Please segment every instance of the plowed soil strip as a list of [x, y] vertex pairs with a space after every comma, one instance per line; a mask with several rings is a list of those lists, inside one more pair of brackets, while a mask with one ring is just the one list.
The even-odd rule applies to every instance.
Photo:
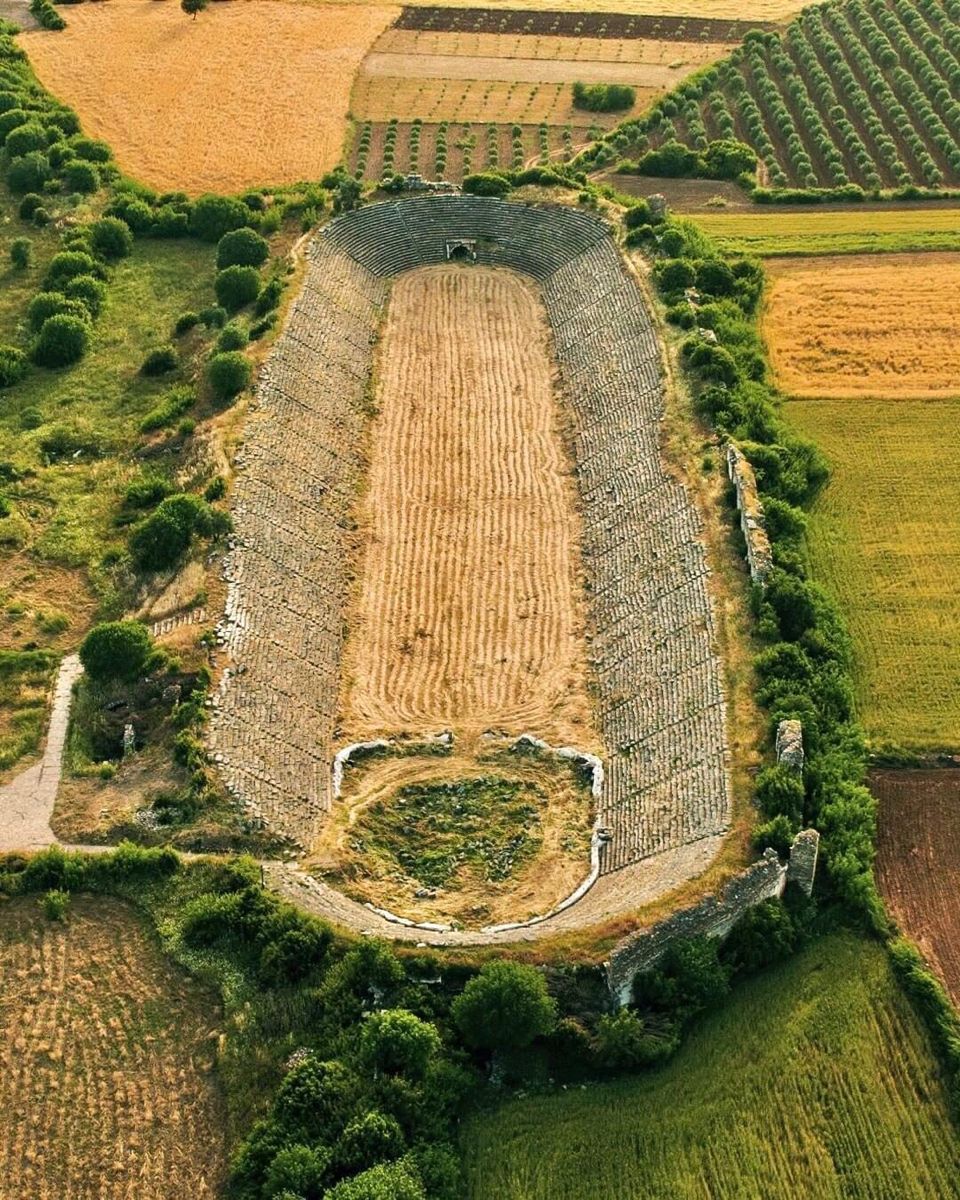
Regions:
[[879, 887], [899, 926], [917, 943], [940, 974], [955, 1004], [960, 1004], [960, 866], [955, 851], [960, 835], [960, 769], [934, 770], [878, 770], [871, 772], [870, 786], [879, 803], [877, 875]]
[[[500, 33], [551, 33], [559, 36], [620, 38], [653, 37], [676, 41], [699, 40], [738, 43], [750, 29], [775, 28], [775, 22], [799, 10], [802, 4], [784, 0], [755, 0], [744, 14], [743, 3], [714, 3], [716, 18], [706, 18], [684, 15], [684, 4], [668, 0], [654, 0], [653, 12], [642, 15], [629, 15], [621, 12], [520, 9], [499, 9], [417, 6], [404, 8], [395, 27], [403, 29], [416, 29], [488, 31]], [[701, 7], [690, 0], [686, 7]], [[751, 19], [751, 15], [774, 20]], [[735, 15], [743, 19], [724, 19]], [[642, 1], [633, 7], [644, 8]], [[600, 8], [613, 6], [603, 3]]]
[[357, 612], [350, 622], [345, 725], [354, 733], [443, 726], [477, 730], [491, 724], [517, 732], [530, 728], [548, 737], [592, 741], [584, 659], [584, 602], [578, 583], [580, 531], [574, 484], [559, 434], [545, 317], [535, 288], [507, 271], [439, 266], [404, 275], [395, 282], [379, 357], [378, 417], [373, 426], [369, 490], [360, 517], [368, 538]]

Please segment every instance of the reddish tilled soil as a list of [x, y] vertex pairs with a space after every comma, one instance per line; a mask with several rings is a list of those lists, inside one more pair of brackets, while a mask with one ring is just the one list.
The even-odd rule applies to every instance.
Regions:
[[879, 887], [891, 913], [906, 935], [916, 942], [943, 980], [955, 1004], [960, 1004], [960, 861], [955, 850], [960, 840], [960, 769], [925, 770], [876, 770], [870, 773], [870, 787], [879, 802], [877, 876]]
[[605, 12], [581, 12], [429, 7], [405, 7], [395, 26], [402, 29], [540, 34], [577, 37], [630, 38], [652, 38], [677, 41], [709, 41], [739, 43], [749, 29], [776, 29], [775, 23], [754, 20], [738, 21], [685, 17], [616, 14]]

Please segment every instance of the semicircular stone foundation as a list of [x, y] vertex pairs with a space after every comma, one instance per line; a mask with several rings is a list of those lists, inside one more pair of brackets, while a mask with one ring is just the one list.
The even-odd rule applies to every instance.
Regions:
[[[233, 540], [224, 567], [230, 590], [219, 636], [228, 656], [211, 723], [211, 751], [229, 788], [251, 813], [302, 845], [312, 845], [332, 806], [331, 766], [345, 739], [338, 725], [348, 609], [359, 542], [352, 525], [365, 470], [364, 452], [377, 338], [392, 279], [408, 270], [447, 262], [449, 245], [470, 242], [482, 267], [505, 267], [535, 280], [547, 316], [572, 428], [589, 614], [589, 667], [594, 693], [593, 725], [604, 750], [592, 874], [597, 881], [574, 905], [524, 929], [451, 933], [418, 929], [424, 941], [510, 940], [588, 924], [635, 908], [702, 872], [718, 851], [731, 817], [724, 692], [699, 516], [685, 487], [666, 469], [660, 448], [664, 396], [659, 345], [644, 299], [602, 220], [561, 206], [527, 206], [468, 196], [430, 196], [368, 206], [333, 222], [312, 242], [303, 288], [262, 376], [237, 460]], [[297, 884], [316, 909], [357, 928], [403, 936], [406, 929], [302, 875]]]

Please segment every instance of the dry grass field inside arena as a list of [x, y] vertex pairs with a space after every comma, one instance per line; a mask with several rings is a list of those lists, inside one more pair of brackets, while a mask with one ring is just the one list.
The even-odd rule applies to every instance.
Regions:
[[395, 280], [380, 345], [369, 480], [359, 519], [368, 540], [346, 654], [346, 699], [342, 725], [353, 736], [454, 727], [476, 733], [493, 726], [518, 734], [529, 730], [548, 740], [593, 746], [585, 660], [585, 607], [579, 564], [580, 526], [573, 470], [561, 440], [545, 314], [534, 284], [502, 269], [450, 267], [423, 268]]
[[924, 399], [960, 396], [960, 311], [953, 300], [960, 285], [960, 254], [938, 253], [773, 261], [767, 264], [768, 286], [762, 328], [778, 385], [789, 396], [812, 398]]
[[938, 770], [874, 770], [870, 777], [870, 787], [879, 802], [877, 876], [880, 891], [898, 925], [921, 947], [925, 957], [941, 976], [955, 1004], [960, 1004], [960, 912], [956, 901], [960, 891], [960, 865], [953, 850], [960, 837], [960, 770], [951, 768]]
[[921, 402], [865, 401], [789, 402], [784, 410], [789, 423], [820, 446], [833, 468], [830, 481], [812, 510], [807, 540], [814, 578], [824, 583], [842, 606], [853, 641], [859, 716], [871, 740], [919, 750], [957, 749], [960, 742], [960, 595], [955, 584], [960, 575], [960, 464], [955, 450], [960, 441], [960, 401]]
[[52, 922], [43, 915], [36, 897], [5, 902], [0, 909], [0, 1104], [0, 1196], [7, 1200], [94, 1200], [171, 1200], [175, 1197], [210, 1198], [220, 1195], [225, 1173], [222, 1133], [226, 1114], [210, 1074], [216, 1049], [212, 1037], [219, 1015], [214, 1000], [168, 963], [127, 906], [112, 900], [72, 897], [67, 922]]
[[109, 4], [74, 5], [63, 32], [30, 31], [20, 38], [43, 85], [78, 111], [86, 134], [109, 141], [123, 170], [157, 189], [232, 192], [256, 185], [281, 184], [319, 177], [341, 159], [352, 81], [365, 51], [398, 14], [400, 9], [374, 5], [297, 5], [248, 0], [241, 4], [213, 4], [195, 20], [187, 18], [176, 3], [158, 4], [151, 0], [114, 0]]

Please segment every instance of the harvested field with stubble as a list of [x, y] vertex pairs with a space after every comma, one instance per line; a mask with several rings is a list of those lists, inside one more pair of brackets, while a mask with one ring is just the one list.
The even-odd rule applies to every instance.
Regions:
[[489, 268], [431, 267], [400, 276], [394, 284], [380, 347], [369, 481], [359, 520], [368, 543], [347, 645], [344, 728], [354, 735], [452, 727], [479, 730], [490, 725], [581, 745], [594, 745], [585, 664], [585, 605], [579, 573], [580, 526], [573, 471], [561, 441], [546, 320], [535, 286], [510, 272]]
[[353, 77], [366, 50], [401, 10], [387, 6], [274, 4], [264, 0], [212, 5], [194, 21], [185, 17], [178, 4], [158, 4], [151, 0], [115, 0], [110, 4], [74, 5], [66, 30], [53, 34], [38, 29], [20, 38], [43, 85], [78, 111], [86, 133], [109, 142], [122, 169], [139, 180], [161, 190], [236, 192], [253, 185], [282, 184], [318, 177], [340, 161]]
[[130, 908], [118, 901], [73, 897], [66, 923], [49, 922], [32, 896], [0, 905], [0, 1102], [0, 1197], [4, 1200], [171, 1200], [220, 1196], [225, 1174], [224, 1107], [211, 1075], [216, 1047], [213, 1039], [219, 1015], [215, 1001], [165, 959]]
[[768, 285], [762, 325], [777, 384], [788, 395], [800, 398], [930, 399], [960, 397], [960, 312], [951, 299], [960, 287], [960, 253], [935, 253], [819, 258], [815, 261], [779, 260], [767, 263]]
[[919, 947], [944, 982], [955, 1005], [960, 1005], [960, 863], [954, 850], [960, 838], [960, 769], [949, 768], [933, 770], [876, 769], [870, 773], [869, 784], [879, 803], [877, 879], [882, 896], [900, 927]]

